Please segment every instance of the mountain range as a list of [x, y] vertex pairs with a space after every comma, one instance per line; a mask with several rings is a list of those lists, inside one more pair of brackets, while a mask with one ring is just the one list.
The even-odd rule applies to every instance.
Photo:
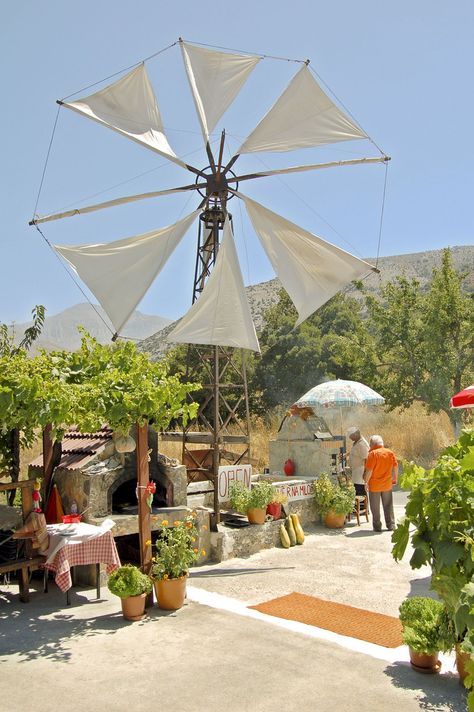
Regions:
[[[378, 259], [377, 266], [381, 273], [370, 275], [364, 283], [368, 292], [377, 294], [382, 286], [402, 275], [410, 279], [417, 278], [422, 287], [427, 285], [431, 278], [433, 268], [440, 266], [442, 250], [433, 250], [424, 252], [382, 257]], [[267, 309], [278, 301], [278, 293], [281, 288], [281, 282], [277, 278], [247, 287], [246, 292], [257, 333], [264, 326], [264, 313]], [[468, 291], [474, 291], [474, 246], [460, 246], [451, 248], [453, 266], [459, 271], [467, 273], [467, 277], [464, 283], [465, 287]], [[140, 350], [148, 352], [153, 359], [161, 358], [171, 346], [166, 340], [167, 335], [171, 332], [178, 322], [176, 321], [168, 324], [165, 328], [142, 341], [138, 346]], [[350, 296], [362, 300], [363, 296], [352, 284], [344, 291]], [[364, 258], [371, 264], [375, 265], [377, 261], [373, 258]]]
[[[79, 303], [53, 316], [46, 316], [42, 332], [40, 336], [34, 343], [30, 351], [33, 356], [41, 347], [49, 351], [63, 349], [73, 351], [80, 347], [81, 337], [77, 326], [82, 326], [95, 338], [101, 343], [110, 343], [114, 328], [106, 325], [111, 323], [102, 308], [97, 305], [93, 306], [87, 303]], [[158, 333], [169, 324], [171, 320], [158, 316], [146, 315], [138, 311], [134, 311], [124, 330], [123, 335], [134, 340], [140, 341], [153, 334]], [[31, 321], [23, 324], [15, 324], [14, 329], [17, 341], [21, 338], [26, 328], [31, 325]]]
[[[29, 352], [33, 355], [41, 348], [52, 350], [62, 349], [75, 350], [80, 346], [80, 335], [76, 327], [82, 326], [101, 343], [109, 343], [114, 329], [106, 325], [110, 322], [100, 306], [80, 303], [52, 316], [46, 316], [42, 333]], [[383, 257], [379, 258], [377, 265], [380, 271], [378, 275], [370, 275], [365, 282], [365, 286], [368, 291], [377, 294], [382, 286], [399, 275], [418, 279], [422, 286], [427, 285], [431, 277], [433, 268], [441, 264], [441, 249], [423, 252]], [[124, 329], [123, 335], [139, 342], [138, 347], [141, 351], [149, 352], [152, 358], [158, 359], [171, 347], [165, 339], [177, 323], [163, 317], [148, 315], [135, 311]], [[247, 287], [246, 291], [257, 332], [263, 327], [265, 310], [277, 302], [281, 284], [277, 278]], [[474, 246], [451, 247], [453, 265], [457, 270], [467, 273], [465, 288], [469, 291], [474, 291]], [[15, 324], [14, 329], [18, 341], [31, 322], [22, 324]], [[362, 300], [362, 295], [350, 284], [345, 291], [351, 296]], [[375, 258], [366, 258], [369, 263], [375, 264]]]

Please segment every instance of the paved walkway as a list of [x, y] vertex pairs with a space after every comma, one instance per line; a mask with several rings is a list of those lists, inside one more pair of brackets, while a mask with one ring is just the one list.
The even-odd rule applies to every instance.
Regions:
[[[208, 712], [213, 709], [229, 712], [266, 712], [280, 708], [286, 712], [347, 712], [360, 709], [364, 712], [466, 711], [465, 694], [453, 670], [452, 657], [443, 658], [443, 673], [435, 676], [417, 674], [409, 667], [406, 647], [392, 650], [250, 611], [247, 606], [296, 591], [395, 616], [405, 595], [428, 593], [429, 568], [413, 572], [406, 561], [396, 565], [390, 554], [390, 533], [374, 534], [366, 523], [336, 532], [317, 526], [308, 529], [305, 544], [287, 550], [276, 548], [249, 557], [193, 569], [190, 577], [187, 603], [178, 613], [164, 613], [153, 607], [144, 621], [132, 624], [122, 620], [117, 599], [104, 590], [102, 601], [94, 601], [95, 590], [74, 589], [71, 607], [65, 607], [65, 597], [51, 584], [49, 594], [43, 595], [38, 580], [30, 604], [19, 604], [16, 586], [0, 586], [0, 712], [77, 712], [155, 712], [166, 707], [176, 712]], [[397, 515], [402, 514], [402, 494], [398, 494]]]

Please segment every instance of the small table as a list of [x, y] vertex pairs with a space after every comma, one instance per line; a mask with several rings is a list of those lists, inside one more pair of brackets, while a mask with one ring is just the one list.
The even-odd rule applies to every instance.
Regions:
[[[79, 565], [97, 564], [97, 597], [100, 598], [100, 563], [106, 564], [106, 570], [108, 574], [120, 566], [121, 564], [113, 536], [110, 530], [104, 531], [99, 527], [95, 527], [97, 534], [91, 531], [91, 525], [83, 524], [75, 524], [71, 530], [71, 525], [51, 525], [47, 527], [52, 539], [58, 536], [64, 537], [64, 541], [54, 554], [44, 565], [46, 569], [55, 572], [55, 581], [60, 590], [67, 593], [67, 604], [70, 605], [69, 590], [72, 586], [71, 567]], [[83, 541], [77, 540], [81, 535], [81, 531], [85, 531], [88, 527], [88, 538]], [[75, 532], [69, 538], [67, 530]]]

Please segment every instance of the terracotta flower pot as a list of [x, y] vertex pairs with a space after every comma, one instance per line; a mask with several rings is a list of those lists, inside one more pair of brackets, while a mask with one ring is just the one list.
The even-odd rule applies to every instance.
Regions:
[[121, 599], [123, 617], [127, 620], [134, 621], [138, 621], [143, 619], [145, 615], [145, 606], [147, 594], [145, 593], [139, 595]]
[[417, 652], [409, 648], [410, 660], [411, 666], [416, 670], [421, 671], [419, 672], [435, 673], [439, 672], [441, 664], [438, 660], [438, 653], [430, 654]]
[[277, 520], [281, 518], [281, 503], [271, 503], [269, 504], [268, 504], [266, 509], [266, 513], [272, 516], [274, 520]]
[[247, 514], [248, 520], [251, 524], [261, 524], [265, 523], [266, 515], [266, 508], [252, 508], [247, 510]]
[[461, 650], [459, 645], [457, 645], [455, 650], [456, 654], [456, 665], [461, 683], [463, 683], [467, 675], [467, 671], [465, 666], [470, 657], [469, 653], [465, 652]]
[[187, 574], [179, 578], [154, 581], [154, 586], [158, 607], [164, 610], [178, 610], [183, 606], [186, 594], [186, 588]]
[[327, 528], [344, 528], [345, 518], [346, 518], [344, 514], [337, 514], [330, 510], [325, 516], [324, 523]]

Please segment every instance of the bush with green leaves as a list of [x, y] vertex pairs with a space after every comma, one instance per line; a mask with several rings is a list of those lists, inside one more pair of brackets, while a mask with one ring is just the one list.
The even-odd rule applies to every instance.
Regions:
[[[412, 463], [405, 466], [400, 482], [403, 489], [409, 490], [404, 519], [400, 523], [392, 536], [393, 547], [392, 554], [397, 561], [403, 557], [410, 540], [414, 550], [410, 560], [411, 567], [416, 569], [428, 564], [432, 569], [431, 587], [444, 603], [455, 630], [456, 641], [471, 655], [466, 665], [468, 675], [464, 684], [469, 688], [474, 687], [474, 430], [466, 430], [455, 444], [445, 449], [432, 469], [426, 470]], [[474, 711], [474, 690], [468, 697], [470, 711]]]
[[454, 639], [449, 633], [449, 628], [444, 605], [438, 600], [427, 597], [413, 597], [405, 599], [399, 608], [399, 615], [403, 630], [403, 642], [416, 652], [431, 655], [441, 651], [451, 650], [454, 646]]
[[353, 510], [355, 499], [355, 489], [353, 484], [342, 485], [333, 483], [330, 477], [327, 473], [321, 473], [318, 479], [313, 482], [314, 502], [319, 513], [324, 517], [327, 513], [331, 511], [339, 515], [347, 515]]
[[110, 592], [122, 599], [143, 594], [144, 593], [149, 594], [152, 589], [152, 583], [149, 577], [140, 571], [140, 569], [130, 564], [126, 564], [118, 568], [110, 574], [107, 584]]
[[232, 508], [241, 513], [245, 513], [250, 509], [265, 509], [269, 503], [274, 499], [275, 491], [273, 485], [269, 482], [262, 480], [252, 484], [251, 489], [247, 488], [244, 483], [240, 482], [232, 483], [230, 487], [230, 501]]

